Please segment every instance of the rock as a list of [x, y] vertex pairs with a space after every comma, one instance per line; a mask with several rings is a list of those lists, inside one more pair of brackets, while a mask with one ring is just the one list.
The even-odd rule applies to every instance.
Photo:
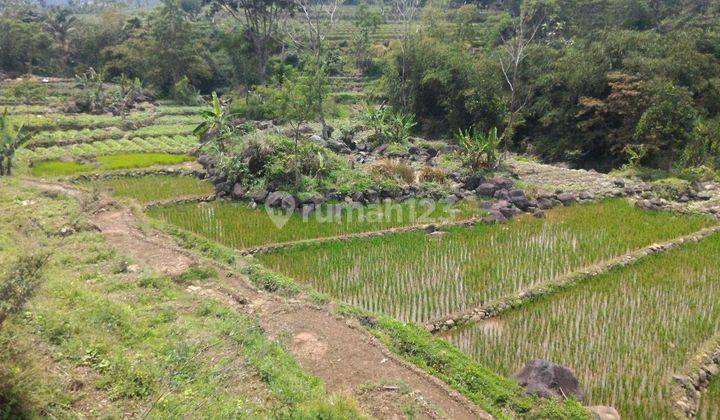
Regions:
[[331, 140], [327, 142], [327, 147], [331, 150], [337, 153], [346, 154], [351, 153], [351, 149], [343, 142], [341, 141]]
[[387, 144], [383, 144], [379, 146], [372, 151], [373, 154], [382, 155], [387, 148], [388, 146]]
[[198, 156], [197, 161], [200, 165], [204, 166], [209, 166], [213, 163], [214, 159], [210, 155], [206, 154], [201, 154], [203, 155]]
[[486, 216], [482, 218], [483, 222], [488, 224], [495, 223], [503, 223], [507, 221], [507, 217], [501, 212], [497, 210], [493, 209], [492, 209], [487, 213], [490, 213]]
[[493, 198], [500, 200], [509, 200], [510, 198], [507, 190], [505, 189], [499, 189], [493, 194]]
[[554, 208], [554, 202], [550, 199], [546, 197], [542, 197], [537, 200], [538, 204], [538, 207], [543, 210], [547, 210], [552, 208], [553, 206]]
[[319, 145], [325, 145], [325, 142], [322, 137], [316, 134], [313, 134], [313, 135], [309, 137], [309, 140]]
[[625, 180], [621, 178], [614, 178], [612, 182], [613, 182], [614, 186], [618, 187], [619, 188], [624, 188], [625, 186]]
[[265, 200], [265, 204], [270, 207], [280, 207], [287, 193], [281, 192], [272, 192], [267, 195]]
[[526, 394], [539, 396], [545, 398], [560, 398], [564, 399], [573, 397], [580, 401], [584, 400], [584, 395], [580, 388], [578, 381], [572, 372], [567, 368], [545, 360], [537, 359], [528, 362], [524, 368], [513, 376], [525, 390]]
[[231, 195], [234, 199], [239, 199], [244, 197], [245, 193], [245, 189], [242, 184], [238, 183], [235, 183], [232, 190]]
[[476, 174], [474, 174], [469, 176], [464, 180], [463, 184], [463, 188], [467, 189], [468, 190], [475, 190], [481, 185], [483, 181], [482, 177]]
[[592, 416], [596, 420], [620, 420], [621, 418], [618, 412], [615, 408], [607, 406], [591, 406], [586, 408], [591, 412]]
[[353, 201], [361, 203], [365, 203], [367, 201], [363, 193], [361, 192], [356, 192], [351, 195], [352, 201]]
[[260, 189], [262, 190], [257, 191], [251, 195], [252, 200], [256, 202], [264, 202], [268, 195], [268, 191], [264, 189]]
[[511, 198], [525, 197], [525, 195], [523, 191], [518, 189], [512, 189], [508, 191], [508, 196]]
[[497, 188], [495, 184], [489, 183], [483, 183], [476, 187], [476, 192], [480, 195], [489, 197], [493, 197], [493, 196], [497, 190]]
[[364, 192], [365, 199], [366, 197], [367, 202], [374, 203], [378, 202], [379, 200], [379, 193], [373, 189], [369, 189]]
[[300, 210], [300, 214], [303, 219], [303, 220], [307, 220], [310, 216], [315, 210], [315, 205], [313, 204], [306, 204], [302, 206]]
[[498, 176], [489, 181], [490, 182], [496, 185], [497, 189], [511, 189], [513, 185], [513, 181], [507, 178]]
[[445, 202], [450, 205], [452, 205], [458, 202], [459, 200], [459, 199], [456, 195], [452, 194], [447, 196], [442, 200]]
[[582, 200], [594, 200], [595, 198], [595, 194], [589, 191], [584, 191], [579, 194], [579, 198]]
[[713, 194], [709, 191], [702, 191], [697, 193], [696, 197], [700, 200], [706, 201], [711, 199], [712, 197], [713, 199]]
[[555, 197], [564, 205], [568, 205], [576, 201], [577, 201], [577, 197], [574, 194], [570, 193], [560, 193]]
[[546, 216], [545, 212], [542, 210], [538, 209], [533, 212], [533, 217], [541, 219], [544, 219]]
[[513, 197], [511, 195], [510, 200], [511, 202], [522, 211], [527, 211], [531, 206], [531, 202], [525, 196]]

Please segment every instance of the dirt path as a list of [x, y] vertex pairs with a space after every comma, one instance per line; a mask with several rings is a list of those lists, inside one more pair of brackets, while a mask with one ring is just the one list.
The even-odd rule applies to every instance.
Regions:
[[[410, 400], [417, 409], [415, 414], [421, 418], [477, 419], [491, 417], [444, 383], [396, 357], [355, 321], [337, 316], [323, 309], [260, 291], [251, 286], [246, 277], [218, 268], [225, 285], [189, 286], [188, 291], [222, 300], [242, 312], [257, 317], [268, 336], [282, 342], [306, 371], [319, 377], [331, 393], [344, 392], [355, 395], [366, 414], [390, 418], [403, 418]], [[177, 275], [200, 261], [195, 255], [177, 246], [172, 238], [158, 231], [148, 234], [140, 229], [130, 210], [113, 202], [108, 201], [98, 206], [88, 215], [90, 219], [114, 246], [143, 266], [171, 276]], [[25, 180], [26, 185], [54, 193], [62, 193], [82, 201], [83, 193], [70, 186], [40, 181]], [[410, 389], [409, 393], [400, 392], [403, 387]]]

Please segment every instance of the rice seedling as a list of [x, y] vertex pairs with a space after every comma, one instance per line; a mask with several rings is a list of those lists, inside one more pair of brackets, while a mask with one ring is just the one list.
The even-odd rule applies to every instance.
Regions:
[[720, 304], [717, 299], [720, 294], [720, 266], [716, 263], [720, 251], [720, 235], [713, 235], [705, 240], [646, 258], [633, 265], [605, 274], [553, 296], [547, 296], [492, 320], [449, 334], [448, 339], [468, 354], [505, 374], [511, 374], [521, 368], [528, 360], [538, 358], [550, 360], [571, 368], [578, 377], [586, 392], [590, 404], [610, 405], [618, 409], [623, 418], [671, 418], [673, 400], [669, 399], [672, 375], [683, 372], [686, 362], [706, 341], [720, 331]]
[[30, 141], [29, 145], [34, 148], [43, 147], [50, 147], [56, 145], [66, 145], [80, 143], [88, 143], [105, 140], [116, 139], [168, 136], [176, 136], [181, 135], [186, 136], [190, 135], [195, 127], [194, 125], [151, 125], [131, 131], [125, 131], [117, 127], [99, 128], [95, 129], [69, 130], [42, 131], [35, 134]]
[[440, 220], [463, 220], [482, 213], [475, 202], [467, 201], [454, 206], [430, 206], [417, 202], [374, 206], [368, 206], [361, 209], [350, 208], [334, 211], [328, 206], [323, 206], [306, 220], [297, 213], [292, 214], [284, 225], [278, 226], [264, 209], [254, 209], [243, 203], [216, 202], [208, 203], [189, 203], [153, 208], [148, 211], [151, 216], [232, 247], [246, 248], [270, 244], [317, 238], [323, 238], [355, 233], [366, 232], [414, 224], [422, 224]]
[[44, 161], [36, 163], [32, 168], [32, 174], [35, 176], [52, 176], [69, 175], [86, 172], [97, 171], [143, 168], [158, 165], [171, 165], [193, 160], [193, 156], [183, 155], [177, 155], [157, 153], [132, 153], [128, 154], [120, 154], [105, 156], [98, 156], [96, 159], [96, 164], [58, 161]]
[[699, 420], [711, 420], [720, 418], [720, 377], [714, 377], [711, 382], [709, 387], [702, 395], [698, 409], [697, 418]]
[[596, 204], [580, 205], [556, 209], [548, 213], [545, 221], [527, 217], [502, 225], [478, 225], [471, 228], [453, 228], [444, 235], [436, 237], [417, 232], [347, 242], [306, 245], [259, 256], [262, 262], [272, 268], [346, 302], [371, 311], [381, 312], [405, 321], [423, 322], [505, 296], [578, 269], [653, 243], [696, 231], [713, 223], [710, 218], [677, 216], [670, 213], [648, 213], [636, 209], [624, 200], [611, 200]]
[[209, 182], [190, 176], [156, 175], [150, 175], [139, 177], [123, 177], [89, 182], [90, 185], [104, 190], [108, 190], [117, 197], [135, 199], [142, 203], [188, 197], [207, 196], [214, 193], [214, 188]]

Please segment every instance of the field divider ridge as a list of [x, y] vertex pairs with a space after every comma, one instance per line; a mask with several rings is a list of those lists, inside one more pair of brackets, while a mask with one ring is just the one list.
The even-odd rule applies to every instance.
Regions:
[[466, 220], [437, 223], [421, 224], [391, 228], [379, 230], [362, 232], [319, 238], [304, 239], [300, 240], [275, 243], [254, 247], [239, 249], [240, 254], [246, 256], [272, 252], [281, 249], [310, 244], [319, 244], [337, 241], [339, 242], [352, 240], [385, 236], [387, 235], [420, 231], [424, 230], [430, 233], [453, 227], [470, 227], [480, 223], [491, 223], [478, 217], [473, 217]]
[[551, 294], [573, 286], [583, 280], [603, 274], [620, 267], [624, 267], [648, 256], [665, 252], [689, 242], [697, 242], [720, 231], [720, 225], [706, 228], [671, 240], [663, 243], [655, 243], [623, 255], [606, 260], [557, 277], [551, 280], [537, 284], [514, 294], [499, 298], [450, 315], [426, 322], [425, 326], [427, 330], [434, 334], [472, 323], [496, 317], [505, 312], [519, 307], [539, 297]]
[[153, 208], [165, 206], [183, 204], [190, 203], [194, 203], [211, 202], [216, 200], [216, 194], [211, 194], [209, 195], [200, 195], [192, 196], [176, 197], [164, 200], [159, 200], [148, 202], [143, 205], [143, 211], [149, 210]]
[[686, 374], [677, 374], [672, 376], [670, 397], [672, 404], [676, 409], [678, 418], [695, 418], [697, 413], [701, 397], [701, 392], [707, 388], [714, 377], [717, 380], [720, 373], [720, 335], [716, 335], [710, 342], [701, 347], [698, 353], [693, 356], [690, 360], [688, 369]]

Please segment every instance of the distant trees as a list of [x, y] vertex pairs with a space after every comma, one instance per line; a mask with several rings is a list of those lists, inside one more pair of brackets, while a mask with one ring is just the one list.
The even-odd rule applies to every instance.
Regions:
[[61, 56], [61, 64], [63, 72], [67, 71], [69, 64], [69, 47], [68, 43], [70, 34], [74, 31], [77, 23], [77, 19], [69, 8], [63, 7], [52, 7], [44, 19], [43, 24], [49, 34], [54, 38]]

